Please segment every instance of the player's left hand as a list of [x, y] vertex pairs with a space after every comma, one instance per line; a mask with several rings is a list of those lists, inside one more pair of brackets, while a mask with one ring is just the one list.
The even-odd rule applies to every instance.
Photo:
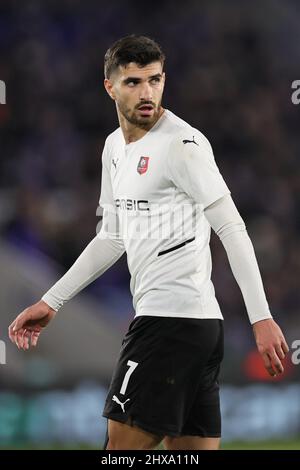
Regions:
[[284, 372], [284, 368], [282, 362], [289, 349], [283, 334], [280, 328], [273, 319], [264, 319], [253, 324], [253, 330], [258, 350], [262, 357], [266, 369], [271, 376], [275, 376]]

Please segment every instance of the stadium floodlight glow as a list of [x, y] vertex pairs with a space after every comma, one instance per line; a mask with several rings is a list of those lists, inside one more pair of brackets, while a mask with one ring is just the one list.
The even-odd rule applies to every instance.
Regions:
[[4, 81], [0, 80], [0, 104], [6, 104], [6, 86]]

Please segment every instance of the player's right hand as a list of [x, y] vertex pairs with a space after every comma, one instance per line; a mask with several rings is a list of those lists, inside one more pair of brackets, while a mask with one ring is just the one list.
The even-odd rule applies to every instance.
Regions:
[[28, 350], [30, 345], [34, 347], [36, 346], [41, 332], [55, 316], [57, 312], [50, 307], [42, 299], [40, 301], [21, 312], [11, 324], [8, 329], [9, 337], [13, 343], [15, 343], [19, 349]]

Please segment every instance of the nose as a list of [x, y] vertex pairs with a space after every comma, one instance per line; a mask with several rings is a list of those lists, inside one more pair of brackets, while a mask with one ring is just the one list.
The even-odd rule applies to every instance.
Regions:
[[141, 84], [140, 91], [140, 101], [152, 101], [153, 96], [152, 95], [152, 89], [151, 85], [147, 82]]

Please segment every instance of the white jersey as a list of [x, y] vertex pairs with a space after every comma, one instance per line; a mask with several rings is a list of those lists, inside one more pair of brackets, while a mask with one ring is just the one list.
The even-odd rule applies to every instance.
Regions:
[[[195, 318], [223, 318], [215, 294], [214, 287], [211, 280], [211, 256], [209, 244], [211, 227], [204, 215], [204, 209], [217, 200], [230, 192], [216, 165], [210, 144], [203, 134], [166, 109], [153, 128], [137, 141], [127, 145], [120, 127], [107, 137], [101, 161], [103, 165], [100, 204], [104, 209], [103, 225], [99, 234], [100, 238], [121, 238], [126, 251], [131, 280], [130, 286], [136, 317], [141, 315]], [[109, 223], [109, 213], [114, 215], [117, 225]]]

